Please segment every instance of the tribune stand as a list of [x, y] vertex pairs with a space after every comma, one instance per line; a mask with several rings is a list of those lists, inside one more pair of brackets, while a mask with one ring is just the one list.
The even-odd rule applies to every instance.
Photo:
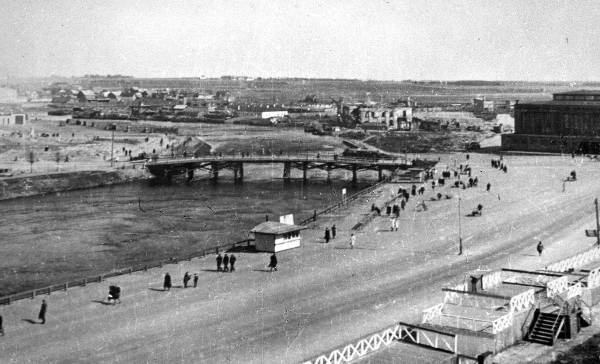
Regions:
[[293, 220], [293, 215], [280, 216], [280, 222], [268, 221], [262, 223], [253, 228], [250, 232], [254, 234], [255, 240], [255, 244], [256, 250], [266, 252], [271, 252], [273, 253], [294, 248], [300, 247], [301, 243], [301, 238], [300, 231], [307, 228], [303, 226], [294, 225]]

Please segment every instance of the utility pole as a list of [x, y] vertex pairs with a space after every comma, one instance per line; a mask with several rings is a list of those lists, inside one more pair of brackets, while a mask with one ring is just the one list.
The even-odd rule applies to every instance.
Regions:
[[599, 219], [598, 202], [598, 198], [595, 198], [594, 202], [595, 206], [596, 218], [596, 231], [597, 245], [600, 245], [600, 224]]
[[461, 198], [459, 194], [458, 201], [458, 223], [459, 243], [459, 250], [458, 255], [462, 255], [463, 249], [462, 241], [461, 222], [461, 207], [460, 209], [461, 203]]
[[111, 127], [112, 132], [111, 137], [111, 157], [110, 159], [111, 163], [111, 167], [113, 167], [114, 160], [113, 159], [113, 155], [114, 137], [114, 132], [116, 128], [116, 124], [112, 124]]

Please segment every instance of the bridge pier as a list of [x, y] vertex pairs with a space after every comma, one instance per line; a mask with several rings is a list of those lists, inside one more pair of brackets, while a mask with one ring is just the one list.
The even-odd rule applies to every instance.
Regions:
[[354, 164], [352, 167], [352, 184], [355, 185], [357, 184], [357, 165]]
[[214, 162], [212, 163], [211, 164], [211, 179], [216, 182], [218, 180], [219, 172], [219, 168], [218, 163]]
[[284, 162], [283, 172], [283, 176], [284, 182], [289, 182], [291, 177], [291, 163], [289, 162]]
[[331, 183], [331, 171], [332, 167], [331, 164], [327, 164], [326, 166], [327, 176], [327, 183]]
[[381, 166], [379, 166], [378, 169], [378, 181], [382, 181], [383, 179], [383, 170]]
[[235, 164], [232, 169], [233, 169], [234, 177], [234, 182], [243, 182], [244, 172], [243, 167], [243, 163], [240, 162]]
[[307, 182], [307, 178], [308, 164], [309, 163], [305, 162], [302, 164], [303, 176], [303, 184], [306, 184]]
[[187, 172], [187, 181], [189, 182], [193, 180], [194, 176], [194, 169], [188, 169]]

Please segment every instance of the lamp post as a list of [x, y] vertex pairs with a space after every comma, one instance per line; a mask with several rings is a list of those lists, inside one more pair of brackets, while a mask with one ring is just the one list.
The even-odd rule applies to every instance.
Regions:
[[458, 202], [458, 224], [459, 244], [459, 250], [458, 255], [462, 255], [463, 249], [462, 240], [461, 221], [461, 210], [460, 205], [461, 207], [461, 200], [460, 193], [459, 191]]
[[111, 132], [112, 130], [111, 137], [111, 160], [110, 158], [111, 164], [111, 168], [113, 165], [114, 161], [113, 156], [114, 138], [114, 132], [116, 128], [116, 124], [112, 123], [114, 124], [111, 124]]
[[597, 196], [594, 200], [594, 205], [596, 205], [596, 244], [599, 245], [600, 245], [600, 222], [598, 219], [598, 198]]

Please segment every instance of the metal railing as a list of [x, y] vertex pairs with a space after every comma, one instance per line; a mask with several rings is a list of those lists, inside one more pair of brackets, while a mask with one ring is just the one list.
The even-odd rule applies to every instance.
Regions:
[[153, 268], [157, 268], [167, 264], [176, 264], [182, 261], [189, 261], [195, 258], [201, 258], [211, 254], [215, 254], [221, 250], [227, 250], [238, 247], [245, 247], [250, 246], [254, 239], [246, 239], [237, 242], [205, 249], [197, 253], [188, 254], [181, 257], [174, 257], [167, 260], [161, 260], [149, 263], [128, 267], [102, 274], [81, 278], [67, 282], [15, 293], [0, 297], [0, 305], [10, 304], [15, 301], [28, 298], [32, 299], [40, 295], [49, 295], [53, 292], [58, 291], [65, 291], [69, 288], [76, 287], [85, 286], [89, 283], [100, 282], [108, 278], [142, 271], [146, 271]]

